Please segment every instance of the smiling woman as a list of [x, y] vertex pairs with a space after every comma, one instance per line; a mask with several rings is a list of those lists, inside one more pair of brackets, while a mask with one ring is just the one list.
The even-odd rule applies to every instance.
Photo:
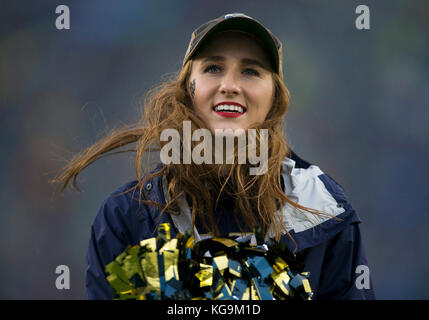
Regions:
[[236, 31], [225, 31], [214, 35], [197, 54], [193, 60], [190, 78], [194, 88], [193, 107], [198, 116], [202, 118], [206, 126], [211, 130], [228, 128], [235, 130], [239, 128], [246, 130], [263, 122], [272, 106], [275, 92], [273, 75], [273, 68], [268, 57], [263, 48], [255, 38], [247, 33]]
[[[359, 217], [348, 201], [341, 186], [320, 169], [297, 156], [288, 146], [284, 132], [284, 119], [289, 106], [289, 92], [283, 81], [282, 64], [282, 43], [259, 21], [240, 13], [233, 13], [209, 21], [194, 30], [180, 71], [175, 79], [161, 85], [151, 92], [147, 100], [141, 121], [114, 132], [76, 156], [54, 181], [64, 190], [70, 182], [77, 188], [76, 179], [82, 170], [100, 158], [125, 145], [136, 143], [136, 179], [113, 192], [103, 203], [93, 223], [87, 257], [86, 299], [111, 299], [112, 295], [104, 268], [121, 253], [127, 245], [133, 245], [156, 234], [160, 223], [172, 224], [171, 236], [191, 230], [197, 242], [205, 237], [233, 234], [245, 234], [260, 226], [262, 239], [267, 242], [281, 242], [295, 256], [310, 275], [309, 280], [316, 299], [375, 299], [370, 277], [364, 277], [368, 283], [356, 286], [359, 274], [356, 267], [368, 265], [359, 230]], [[148, 151], [159, 150], [168, 143], [162, 136], [166, 129], [177, 132], [178, 149], [189, 148], [199, 142], [191, 138], [201, 128], [213, 133], [226, 131], [267, 132], [269, 137], [264, 141], [257, 133], [255, 141], [243, 140], [260, 154], [262, 146], [268, 150], [267, 170], [258, 175], [249, 175], [249, 162], [211, 163], [185, 161], [186, 153], [181, 154], [178, 162], [162, 163], [150, 172], [142, 162]]]

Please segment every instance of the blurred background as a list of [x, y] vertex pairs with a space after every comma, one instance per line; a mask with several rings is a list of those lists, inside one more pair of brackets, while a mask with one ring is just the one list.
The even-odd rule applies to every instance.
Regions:
[[[205, 21], [230, 12], [242, 12], [263, 22], [284, 43], [285, 81], [291, 92], [292, 101], [287, 118], [286, 136], [297, 155], [317, 165], [343, 186], [350, 201], [360, 215], [363, 239], [378, 299], [429, 299], [429, 293], [429, 202], [429, 84], [429, 4], [426, 0], [344, 1], [160, 1], [109, 0], [75, 1], [3, 1], [0, 5], [0, 137], [1, 144], [0, 227], [0, 299], [82, 299], [84, 292], [85, 257], [92, 223], [101, 203], [112, 191], [135, 178], [134, 154], [122, 154], [102, 159], [85, 170], [78, 179], [82, 193], [70, 190], [52, 197], [54, 187], [48, 183], [74, 154], [94, 143], [112, 129], [137, 121], [145, 92], [179, 69], [192, 31]], [[70, 30], [57, 30], [55, 8], [63, 3], [70, 8]], [[362, 3], [370, 8], [370, 30], [357, 30], [355, 8]], [[55, 269], [59, 264], [70, 267], [70, 290], [57, 290]]]

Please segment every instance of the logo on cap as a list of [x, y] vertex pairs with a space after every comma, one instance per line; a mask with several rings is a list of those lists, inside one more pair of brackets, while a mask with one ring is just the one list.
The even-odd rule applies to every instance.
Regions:
[[228, 14], [224, 16], [224, 19], [226, 19], [234, 17], [247, 17], [247, 16], [241, 13], [231, 13], [233, 14]]

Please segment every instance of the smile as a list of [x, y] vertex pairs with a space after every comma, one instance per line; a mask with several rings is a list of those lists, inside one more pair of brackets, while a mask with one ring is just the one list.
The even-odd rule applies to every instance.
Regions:
[[242, 115], [246, 112], [247, 108], [238, 103], [234, 102], [221, 102], [213, 107], [213, 111], [217, 113], [219, 115], [225, 117], [238, 117]]

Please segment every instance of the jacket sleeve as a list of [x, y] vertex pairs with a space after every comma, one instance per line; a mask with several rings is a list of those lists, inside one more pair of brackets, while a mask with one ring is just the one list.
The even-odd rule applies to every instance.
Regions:
[[327, 246], [322, 268], [319, 287], [318, 299], [341, 300], [369, 300], [376, 299], [373, 287], [372, 279], [361, 237], [359, 223], [352, 223], [332, 239]]
[[102, 300], [109, 299], [113, 299], [113, 293], [109, 284], [106, 278], [107, 275], [104, 270], [106, 265], [115, 259], [126, 247], [126, 242], [122, 233], [119, 230], [118, 224], [119, 208], [115, 206], [113, 201], [105, 201], [99, 210], [92, 226], [88, 250], [86, 258], [87, 262], [85, 277], [86, 289], [84, 299], [98, 299]]

